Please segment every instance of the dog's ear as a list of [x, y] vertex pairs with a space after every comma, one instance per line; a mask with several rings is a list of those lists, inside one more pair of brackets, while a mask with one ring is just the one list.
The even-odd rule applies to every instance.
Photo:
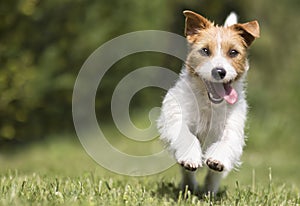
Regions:
[[257, 21], [251, 21], [251, 22], [240, 24], [236, 24], [232, 26], [235, 30], [239, 31], [241, 36], [242, 36], [245, 42], [247, 47], [249, 47], [256, 38], [260, 37], [260, 29], [259, 25]]
[[186, 9], [183, 13], [185, 16], [186, 17], [185, 22], [185, 36], [193, 35], [199, 33], [200, 30], [208, 28], [213, 24], [208, 20], [202, 16], [194, 12], [187, 10]]

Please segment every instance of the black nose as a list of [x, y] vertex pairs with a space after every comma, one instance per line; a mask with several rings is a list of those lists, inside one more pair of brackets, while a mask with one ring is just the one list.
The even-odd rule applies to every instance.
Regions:
[[219, 80], [223, 79], [226, 75], [226, 70], [224, 68], [218, 67], [216, 69], [215, 67], [212, 71], [212, 75], [214, 79]]

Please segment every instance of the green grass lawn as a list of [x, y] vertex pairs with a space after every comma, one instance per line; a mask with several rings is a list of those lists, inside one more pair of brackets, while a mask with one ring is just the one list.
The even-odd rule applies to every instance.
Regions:
[[[233, 171], [222, 183], [221, 192], [215, 199], [208, 196], [200, 197], [193, 195], [186, 191], [179, 191], [178, 186], [180, 179], [177, 164], [168, 170], [159, 174], [145, 177], [132, 177], [115, 174], [104, 169], [95, 163], [85, 152], [76, 138], [60, 136], [25, 146], [12, 148], [7, 148], [0, 153], [0, 205], [300, 205], [299, 177], [297, 159], [290, 159], [290, 154], [282, 150], [271, 151], [257, 146], [253, 147], [250, 142], [243, 156], [244, 163], [239, 171]], [[200, 171], [198, 176], [200, 185], [204, 175], [204, 171]], [[289, 157], [289, 161], [283, 160]]]
[[34, 173], [26, 175], [17, 171], [11, 171], [1, 175], [1, 196], [0, 204], [3, 205], [296, 205], [300, 204], [299, 193], [299, 189], [283, 184], [278, 184], [270, 180], [268, 185], [259, 184], [254, 186], [242, 185], [237, 181], [234, 186], [222, 190], [224, 191], [214, 199], [209, 196], [199, 197], [192, 195], [188, 192], [182, 192], [177, 189], [177, 179], [166, 177], [162, 175], [155, 177], [131, 178], [127, 177], [113, 176], [111, 178], [103, 177], [98, 172], [83, 173], [79, 176], [68, 176], [51, 174], [43, 175]]

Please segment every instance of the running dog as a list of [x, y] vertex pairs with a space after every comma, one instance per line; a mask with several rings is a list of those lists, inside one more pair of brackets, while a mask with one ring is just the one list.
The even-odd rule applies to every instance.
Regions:
[[209, 169], [204, 184], [204, 193], [217, 194], [221, 178], [227, 175], [231, 170], [240, 164], [240, 158], [245, 144], [244, 129], [247, 112], [247, 103], [245, 97], [245, 79], [249, 66], [247, 58], [247, 50], [260, 33], [258, 21], [253, 21], [246, 23], [237, 23], [237, 15], [232, 13], [228, 16], [223, 26], [219, 26], [193, 11], [184, 11], [185, 18], [185, 34], [188, 45], [188, 52], [186, 60], [178, 81], [167, 93], [163, 101], [160, 116], [157, 123], [161, 138], [173, 155], [176, 160], [182, 167], [182, 186], [196, 192], [198, 188], [194, 171], [206, 165]]

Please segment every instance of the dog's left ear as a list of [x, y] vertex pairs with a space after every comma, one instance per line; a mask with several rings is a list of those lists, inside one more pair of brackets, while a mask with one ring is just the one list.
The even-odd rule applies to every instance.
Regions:
[[196, 13], [192, 11], [186, 10], [182, 13], [184, 14], [186, 18], [185, 23], [185, 36], [189, 36], [197, 34], [202, 30], [208, 28], [213, 25], [209, 20], [199, 14]]
[[260, 29], [259, 25], [257, 21], [251, 21], [251, 22], [240, 24], [240, 23], [232, 25], [232, 26], [234, 29], [239, 31], [241, 36], [242, 36], [245, 41], [247, 47], [249, 47], [256, 38], [260, 37]]

